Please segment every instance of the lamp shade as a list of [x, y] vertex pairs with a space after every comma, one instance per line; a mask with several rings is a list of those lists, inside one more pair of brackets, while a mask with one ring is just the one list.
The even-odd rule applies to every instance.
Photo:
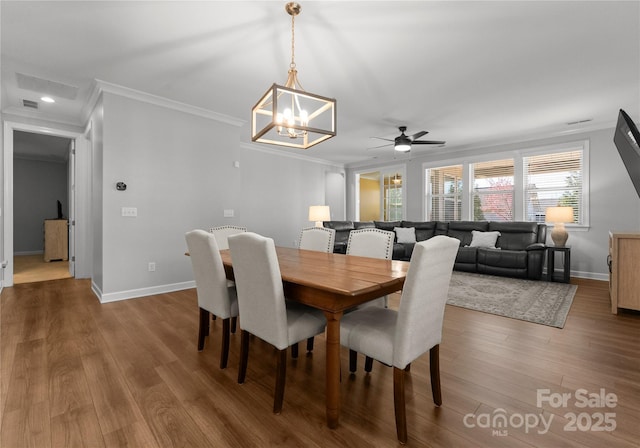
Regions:
[[314, 206], [309, 206], [309, 215], [308, 220], [316, 222], [316, 226], [322, 226], [322, 221], [330, 221], [330, 207], [326, 205], [318, 205]]
[[548, 207], [546, 210], [546, 217], [545, 221], [551, 223], [570, 223], [574, 222], [573, 207], [565, 206], [560, 207]]

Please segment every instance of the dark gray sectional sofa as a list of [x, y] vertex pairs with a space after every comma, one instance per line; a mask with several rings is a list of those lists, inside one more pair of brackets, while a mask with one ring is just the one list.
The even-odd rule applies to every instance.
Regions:
[[[355, 222], [351, 221], [324, 221], [323, 226], [336, 230], [334, 252], [345, 253], [349, 232], [355, 229], [371, 227], [392, 231], [398, 227], [415, 228], [415, 238], [417, 242], [425, 240], [437, 235], [445, 235], [456, 238], [461, 241], [454, 267], [455, 270], [539, 280], [542, 276], [545, 258], [547, 227], [544, 223], [526, 222], [453, 221], [448, 222], [432, 221], [423, 222], [405, 221], [396, 221], [392, 222], [378, 221]], [[500, 232], [494, 247], [471, 247], [473, 231], [484, 232]], [[397, 235], [393, 250], [393, 259], [409, 261], [415, 244], [410, 242], [397, 242]]]

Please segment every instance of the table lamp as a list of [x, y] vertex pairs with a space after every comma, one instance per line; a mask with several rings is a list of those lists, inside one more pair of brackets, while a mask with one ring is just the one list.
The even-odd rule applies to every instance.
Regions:
[[574, 222], [573, 207], [567, 206], [560, 206], [558, 207], [548, 207], [546, 210], [546, 217], [545, 221], [549, 223], [553, 223], [554, 227], [551, 233], [551, 238], [556, 246], [560, 247], [564, 247], [568, 238], [568, 234], [564, 224]]
[[314, 206], [309, 206], [309, 214], [308, 221], [315, 221], [315, 227], [323, 227], [323, 221], [330, 221], [330, 207], [326, 205], [318, 205]]

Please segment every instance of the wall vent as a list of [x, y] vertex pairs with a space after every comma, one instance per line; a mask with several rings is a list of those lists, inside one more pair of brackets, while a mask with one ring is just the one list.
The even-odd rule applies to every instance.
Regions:
[[38, 109], [38, 102], [29, 100], [23, 99], [23, 106], [26, 107], [36, 109]]

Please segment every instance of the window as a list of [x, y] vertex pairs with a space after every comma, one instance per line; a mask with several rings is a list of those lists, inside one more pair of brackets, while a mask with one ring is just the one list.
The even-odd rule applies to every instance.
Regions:
[[462, 189], [463, 183], [462, 181], [463, 165], [454, 165], [450, 166], [430, 169], [427, 170], [428, 197], [430, 198], [427, 203], [428, 215], [430, 220], [441, 221], [458, 221], [462, 219]]
[[574, 226], [589, 226], [588, 198], [589, 186], [589, 142], [585, 140], [499, 153], [488, 162], [486, 153], [481, 160], [450, 160], [434, 166], [425, 165], [425, 219], [441, 221], [468, 220], [545, 222], [546, 208], [554, 206], [572, 206], [574, 211]]
[[556, 206], [571, 206], [574, 211], [574, 219], [573, 223], [582, 224], [582, 175], [583, 171], [582, 164], [582, 149], [564, 152], [536, 155], [523, 158], [524, 190], [524, 203], [525, 219], [531, 221], [544, 222], [546, 208]]
[[388, 173], [384, 175], [383, 221], [397, 221], [403, 219], [403, 210], [402, 177], [399, 173], [396, 172], [392, 174]]
[[514, 159], [500, 160], [476, 163], [472, 164], [473, 186], [473, 200], [472, 219], [476, 221], [514, 221]]

